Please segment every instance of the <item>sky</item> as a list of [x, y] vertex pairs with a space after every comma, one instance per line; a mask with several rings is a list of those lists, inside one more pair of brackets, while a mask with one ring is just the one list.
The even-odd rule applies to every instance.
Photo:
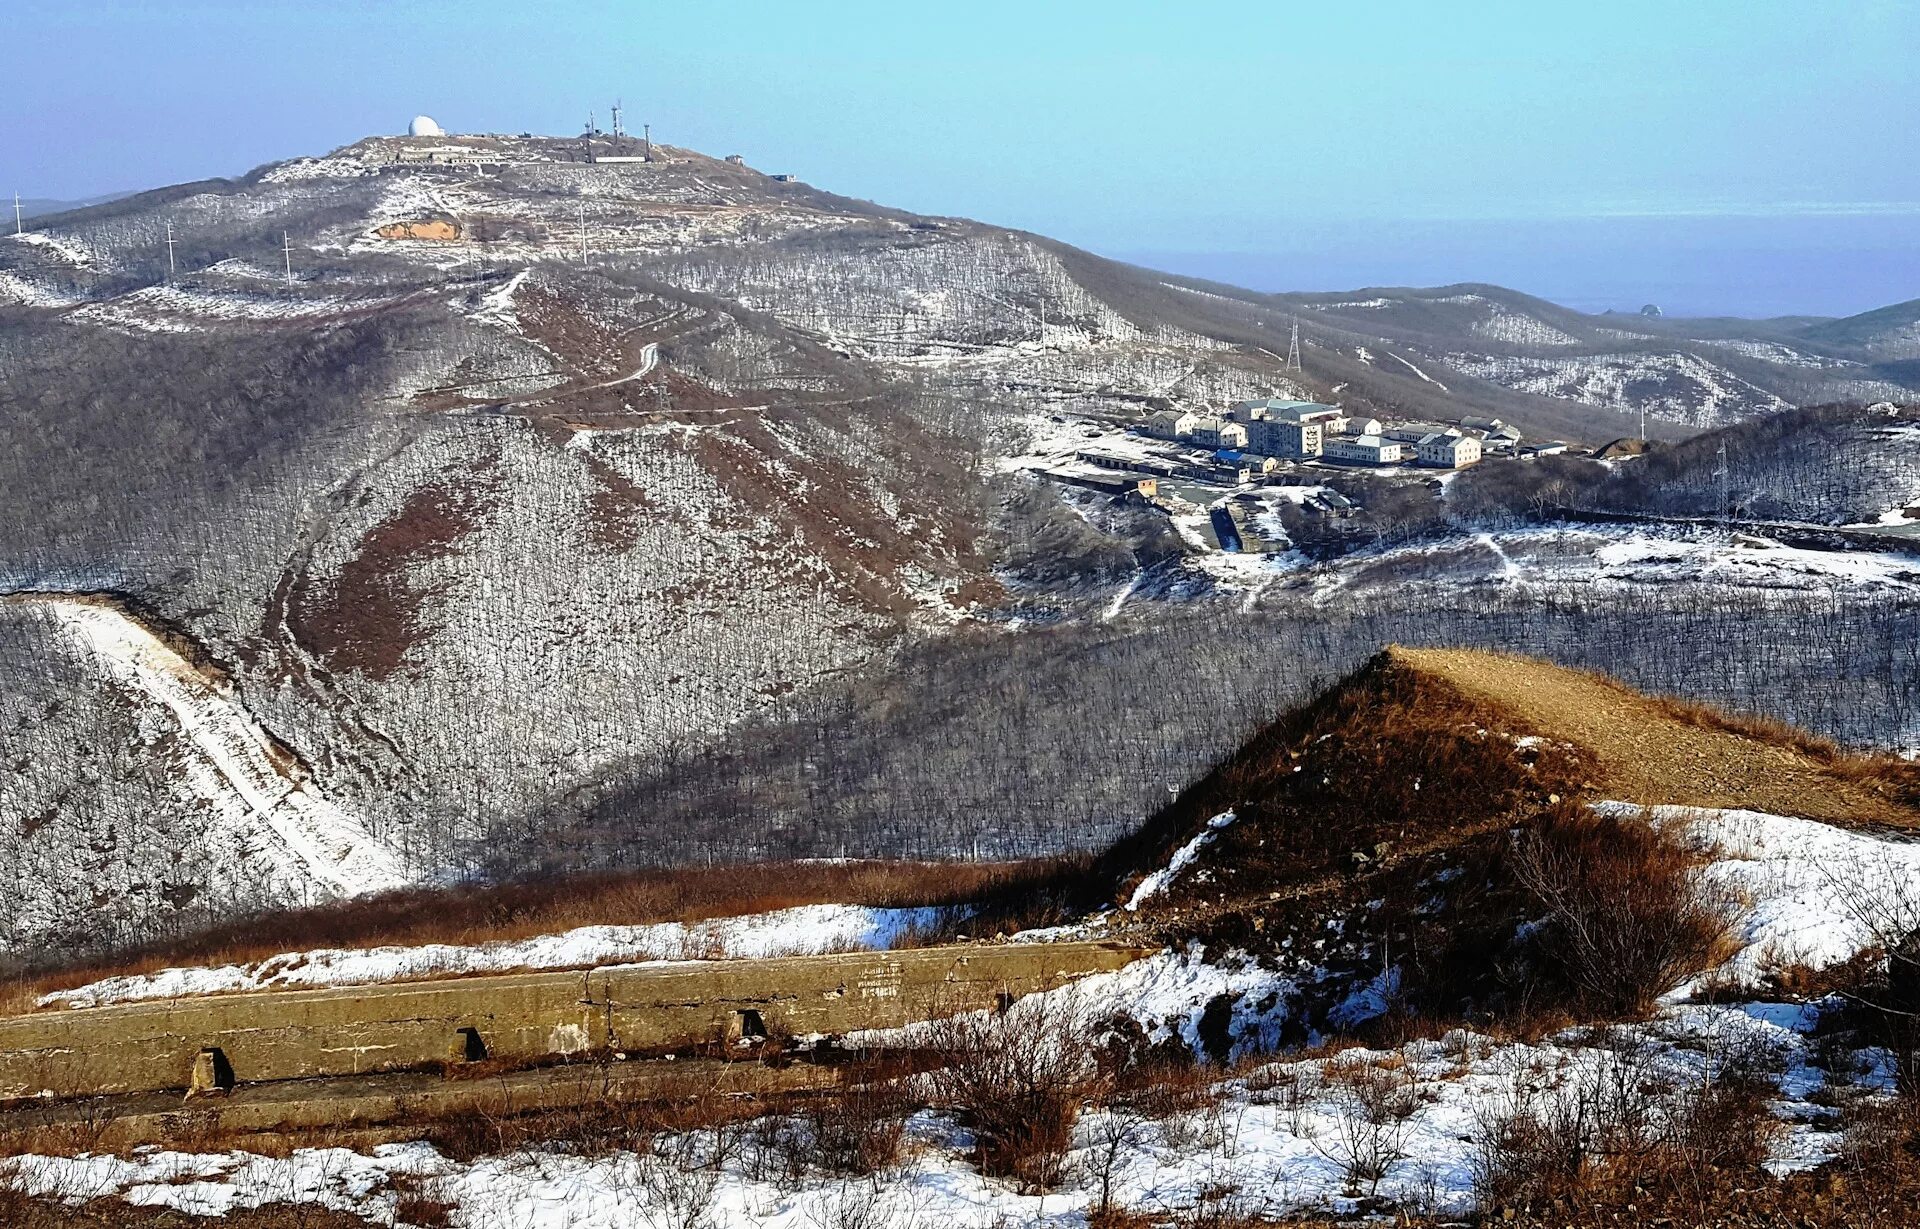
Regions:
[[1493, 280], [1584, 307], [1637, 307], [1664, 289], [1680, 306], [1754, 313], [1855, 311], [1920, 295], [1919, 3], [1914, 0], [1615, 0], [1591, 3], [1346, 2], [982, 0], [961, 4], [767, 2], [586, 3], [228, 0], [8, 0], [0, 56], [9, 115], [0, 127], [0, 192], [65, 199], [244, 171], [261, 163], [331, 148], [430, 113], [451, 131], [574, 132], [622, 98], [629, 126], [650, 122], [657, 138], [919, 212], [966, 216], [1045, 233], [1109, 254], [1272, 290]]

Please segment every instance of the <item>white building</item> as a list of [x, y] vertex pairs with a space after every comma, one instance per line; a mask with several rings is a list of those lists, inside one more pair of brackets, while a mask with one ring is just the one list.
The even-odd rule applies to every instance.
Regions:
[[1232, 421], [1210, 416], [1196, 419], [1190, 436], [1195, 444], [1220, 449], [1244, 449], [1248, 441], [1248, 430], [1240, 424]]
[[1382, 432], [1386, 437], [1406, 443], [1417, 443], [1431, 435], [1441, 435], [1458, 436], [1463, 434], [1462, 430], [1458, 427], [1429, 423], [1395, 423]]
[[1148, 433], [1159, 439], [1176, 440], [1191, 437], [1200, 418], [1191, 412], [1164, 410], [1150, 415], [1147, 420]]
[[1326, 437], [1323, 443], [1322, 456], [1327, 459], [1373, 465], [1397, 464], [1403, 460], [1406, 446], [1399, 442], [1386, 439], [1378, 434], [1364, 434], [1355, 436], [1339, 435]]
[[1430, 433], [1415, 443], [1416, 458], [1420, 464], [1452, 469], [1462, 468], [1479, 462], [1483, 456], [1479, 439], [1463, 434]]
[[1326, 423], [1343, 418], [1342, 411], [1333, 406], [1305, 401], [1277, 399], [1265, 399], [1238, 403], [1235, 408], [1235, 417], [1243, 421], [1249, 420], [1241, 417], [1241, 410], [1250, 415], [1257, 410], [1260, 418], [1298, 423]]
[[1261, 454], [1299, 459], [1321, 455], [1324, 433], [1323, 423], [1317, 422], [1301, 422], [1278, 418], [1267, 418], [1253, 423], [1248, 429], [1250, 447]]

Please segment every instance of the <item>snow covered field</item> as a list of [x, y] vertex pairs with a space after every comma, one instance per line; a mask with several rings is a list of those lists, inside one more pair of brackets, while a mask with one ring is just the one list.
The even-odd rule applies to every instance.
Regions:
[[1623, 525], [1555, 525], [1452, 537], [1433, 542], [1365, 549], [1312, 569], [1303, 576], [1318, 601], [1382, 584], [1399, 588], [1413, 580], [1455, 585], [1480, 580], [1512, 585], [1657, 585], [1691, 583], [1786, 591], [1819, 592], [1854, 589], [1910, 592], [1920, 587], [1920, 557], [1890, 552], [1821, 550], [1788, 546], [1756, 535], [1733, 535], [1713, 528], [1685, 531]]
[[[1363, 1191], [1350, 1179], [1357, 1080], [1385, 1078], [1412, 1109], [1384, 1143], [1391, 1158], [1376, 1193], [1414, 1209], [1460, 1213], [1471, 1206], [1477, 1142], [1490, 1110], [1523, 1097], [1551, 1096], [1608, 1064], [1630, 1062], [1637, 1073], [1681, 1087], [1701, 1079], [1716, 1055], [1756, 1043], [1774, 1051], [1782, 1069], [1770, 1166], [1781, 1173], [1825, 1160], [1839, 1141], [1828, 1116], [1807, 1099], [1826, 1086], [1826, 1075], [1806, 1061], [1813, 1013], [1789, 1004], [1675, 1008], [1647, 1025], [1602, 1037], [1581, 1030], [1527, 1046], [1460, 1031], [1386, 1051], [1357, 1049], [1247, 1069], [1225, 1084], [1220, 1102], [1161, 1120], [1116, 1120], [1112, 1110], [1092, 1110], [1082, 1117], [1062, 1188], [1030, 1196], [978, 1173], [966, 1160], [967, 1133], [946, 1117], [926, 1110], [909, 1119], [904, 1159], [872, 1180], [770, 1176], [757, 1131], [716, 1151], [725, 1157], [693, 1192], [719, 1226], [782, 1229], [849, 1223], [895, 1226], [1083, 1225], [1095, 1198], [1094, 1171], [1107, 1169], [1119, 1205], [1172, 1215], [1208, 1204], [1244, 1213], [1276, 1215], [1308, 1209], [1352, 1210]], [[458, 1206], [461, 1225], [522, 1229], [635, 1229], [662, 1224], [689, 1198], [684, 1188], [669, 1194], [654, 1168], [663, 1162], [625, 1152], [590, 1157], [559, 1149], [525, 1149], [461, 1164], [420, 1143], [378, 1146], [369, 1153], [309, 1148], [282, 1160], [240, 1152], [203, 1154], [146, 1149], [129, 1158], [25, 1156], [10, 1164], [12, 1181], [28, 1191], [76, 1202], [103, 1197], [212, 1215], [271, 1202], [312, 1202], [392, 1225], [402, 1188]], [[1867, 1056], [1858, 1084], [1883, 1087], [1888, 1076]], [[848, 1210], [871, 1215], [856, 1223], [837, 1219]], [[713, 1156], [717, 1144], [702, 1142], [690, 1150]]]
[[278, 988], [362, 985], [431, 977], [587, 967], [634, 962], [761, 958], [858, 950], [886, 950], [905, 934], [934, 925], [945, 915], [939, 908], [884, 909], [844, 905], [810, 905], [772, 912], [683, 923], [587, 926], [552, 935], [471, 945], [436, 944], [290, 952], [241, 966], [169, 968], [150, 974], [115, 977], [42, 997], [41, 1007], [83, 1008], [123, 1002]]

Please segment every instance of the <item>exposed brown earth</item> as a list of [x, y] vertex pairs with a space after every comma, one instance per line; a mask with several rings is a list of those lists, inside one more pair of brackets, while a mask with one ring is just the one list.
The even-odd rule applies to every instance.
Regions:
[[335, 669], [356, 671], [375, 681], [387, 679], [402, 667], [409, 652], [428, 634], [422, 620], [422, 604], [429, 595], [407, 576], [413, 565], [450, 554], [473, 527], [488, 500], [485, 479], [454, 479], [415, 490], [392, 516], [366, 533], [336, 581], [313, 590], [299, 585], [289, 611], [291, 627], [304, 643]]
[[375, 233], [382, 239], [398, 240], [454, 241], [462, 237], [458, 222], [447, 219], [431, 219], [419, 221], [390, 223], [379, 227]]
[[1602, 675], [1570, 669], [1519, 656], [1464, 650], [1392, 648], [1386, 650], [1390, 667], [1426, 674], [1506, 713], [1519, 731], [1573, 744], [1593, 757], [1592, 791], [1599, 796], [1644, 804], [1744, 808], [1812, 818], [1838, 824], [1920, 827], [1920, 769], [1892, 758], [1856, 755], [1784, 725], [1722, 713], [1705, 706], [1647, 695]]

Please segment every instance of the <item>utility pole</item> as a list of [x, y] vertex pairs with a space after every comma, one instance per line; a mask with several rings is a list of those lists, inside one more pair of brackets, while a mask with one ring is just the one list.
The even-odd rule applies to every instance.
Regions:
[[286, 283], [290, 288], [294, 282], [291, 266], [291, 250], [289, 234], [283, 230], [283, 255], [285, 263], [285, 275]]
[[1719, 509], [1719, 517], [1723, 523], [1731, 522], [1730, 497], [1730, 468], [1728, 462], [1727, 444], [1723, 438], [1717, 452], [1717, 464], [1713, 474], [1718, 483]]
[[1301, 358], [1300, 335], [1298, 320], [1296, 316], [1292, 323], [1289, 349], [1285, 365], [1285, 371], [1299, 372], [1303, 370]]
[[175, 241], [171, 220], [167, 219], [165, 223], [165, 243], [167, 251], [168, 269], [168, 285], [173, 282], [176, 270], [175, 255]]

